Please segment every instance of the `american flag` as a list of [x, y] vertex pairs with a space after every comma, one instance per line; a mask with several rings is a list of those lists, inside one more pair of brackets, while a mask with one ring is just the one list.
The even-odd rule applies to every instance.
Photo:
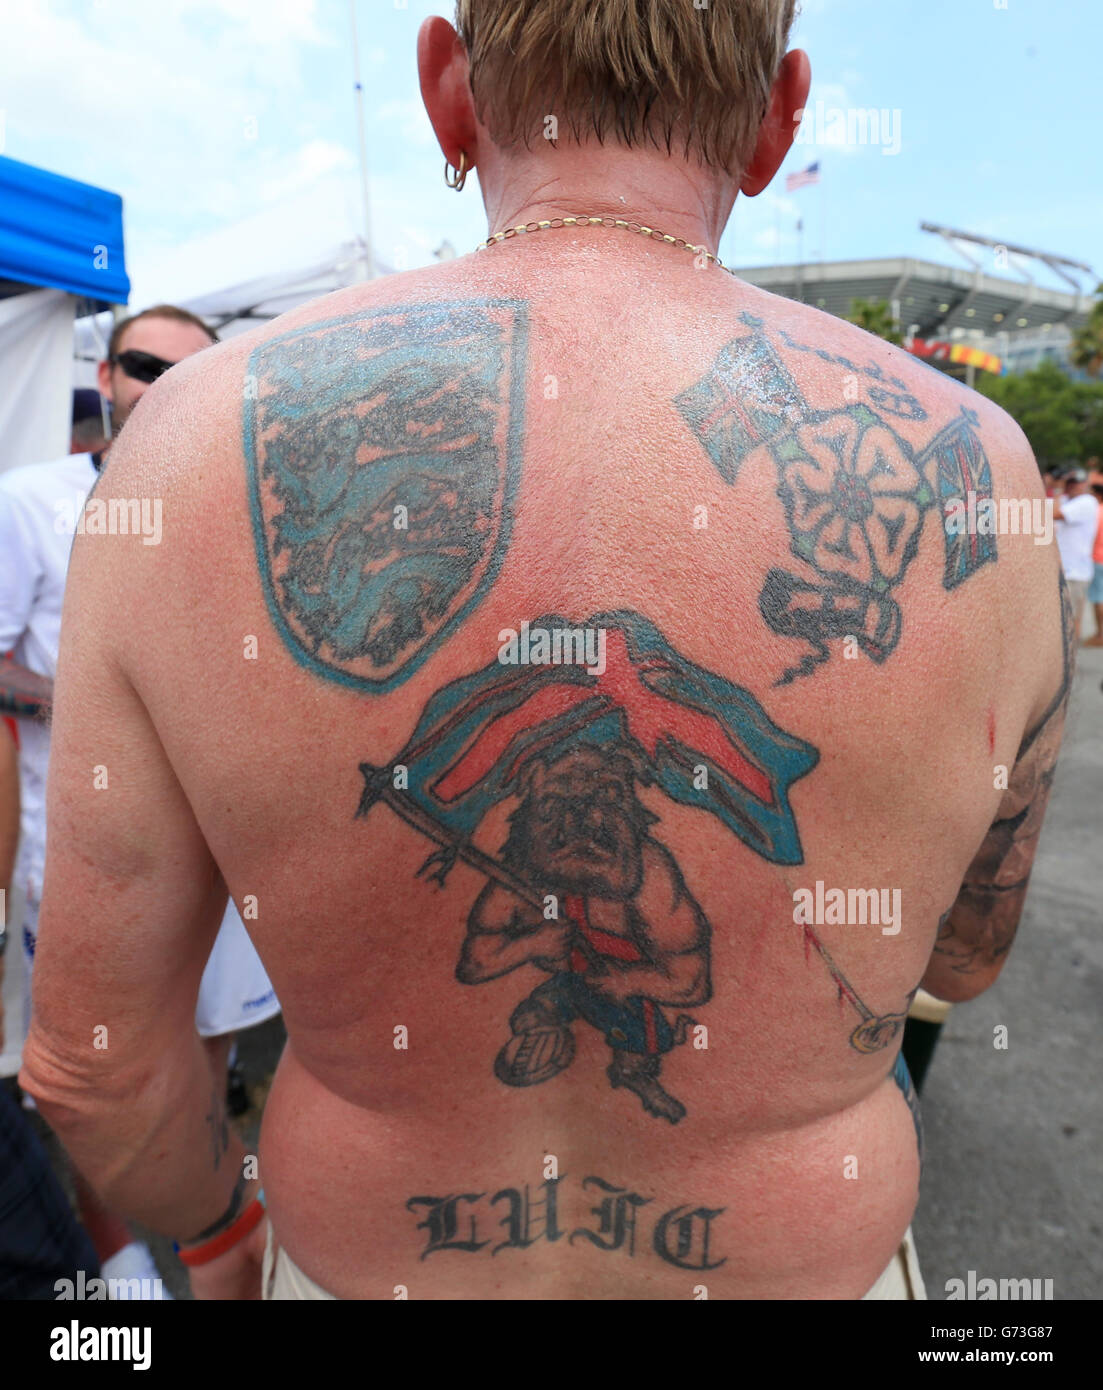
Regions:
[[808, 185], [820, 182], [820, 166], [818, 161], [811, 163], [805, 170], [787, 175], [785, 188], [788, 193]]

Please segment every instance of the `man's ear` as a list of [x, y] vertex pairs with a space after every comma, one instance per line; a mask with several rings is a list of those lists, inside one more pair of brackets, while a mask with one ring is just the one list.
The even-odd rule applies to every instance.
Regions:
[[783, 59], [771, 91], [769, 104], [758, 134], [755, 148], [740, 185], [740, 192], [749, 197], [757, 196], [769, 185], [793, 143], [807, 99], [810, 83], [810, 65], [806, 52], [798, 49], [788, 52]]
[[459, 168], [461, 152], [467, 155], [467, 169], [475, 168], [478, 156], [477, 126], [470, 84], [467, 54], [454, 26], [441, 16], [431, 16], [424, 21], [418, 33], [417, 58], [422, 98], [438, 141], [447, 161], [454, 167]]
[[113, 403], [112, 364], [105, 360], [99, 362], [97, 368], [97, 378], [99, 393], [109, 402]]

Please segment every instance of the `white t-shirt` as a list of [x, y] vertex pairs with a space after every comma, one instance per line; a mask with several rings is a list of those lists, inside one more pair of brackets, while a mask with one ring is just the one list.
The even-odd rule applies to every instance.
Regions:
[[[69, 455], [54, 462], [24, 466], [0, 474], [0, 654], [11, 650], [16, 662], [51, 679], [55, 678], [66, 574], [77, 519], [97, 476], [90, 453]], [[38, 720], [20, 719], [21, 842], [16, 869], [17, 880], [35, 899], [41, 896], [45, 851], [45, 795], [50, 736], [48, 726]]]
[[1099, 501], [1090, 493], [1085, 493], [1071, 499], [1062, 499], [1059, 504], [1063, 518], [1056, 521], [1056, 537], [1066, 580], [1090, 581], [1094, 574], [1093, 550], [1099, 515]]
[[[56, 672], [65, 582], [76, 524], [97, 475], [90, 454], [84, 453], [0, 473], [0, 654], [11, 650], [16, 662], [53, 680]], [[279, 1011], [279, 1002], [231, 900], [203, 976], [197, 1008], [197, 1027], [203, 1036], [229, 1032], [260, 1022]], [[49, 727], [38, 720], [20, 719], [21, 834], [15, 877], [29, 900], [25, 920], [33, 940], [44, 875], [46, 839], [46, 785], [50, 740]]]

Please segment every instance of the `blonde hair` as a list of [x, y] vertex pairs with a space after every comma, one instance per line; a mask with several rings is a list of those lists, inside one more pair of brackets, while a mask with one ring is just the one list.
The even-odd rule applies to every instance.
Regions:
[[547, 136], [546, 117], [553, 116], [578, 140], [611, 138], [628, 147], [649, 143], [672, 152], [676, 142], [706, 165], [732, 172], [743, 169], [750, 157], [793, 22], [796, 0], [705, 0], [700, 9], [694, 0], [457, 0], [456, 24], [469, 56], [471, 85], [478, 117], [502, 146]]

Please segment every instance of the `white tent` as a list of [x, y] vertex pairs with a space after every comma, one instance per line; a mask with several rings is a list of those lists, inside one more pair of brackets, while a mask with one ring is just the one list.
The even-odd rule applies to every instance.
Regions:
[[65, 455], [68, 451], [71, 431], [71, 363], [76, 297], [63, 289], [41, 288], [0, 299], [0, 446], [0, 471]]
[[0, 156], [0, 471], [65, 455], [70, 442], [73, 326], [75, 313], [125, 300], [129, 291], [123, 249], [122, 202], [117, 194]]
[[[373, 256], [370, 275], [361, 224], [361, 192], [355, 179], [336, 175], [321, 179], [299, 195], [276, 203], [237, 223], [205, 235], [144, 262], [132, 257], [132, 306], [135, 313], [156, 303], [170, 303], [191, 310], [211, 325], [223, 339], [233, 337], [310, 300], [368, 278], [390, 273], [391, 269]], [[111, 325], [110, 314], [80, 320], [76, 327], [77, 385], [95, 386], [95, 363], [102, 358]]]

